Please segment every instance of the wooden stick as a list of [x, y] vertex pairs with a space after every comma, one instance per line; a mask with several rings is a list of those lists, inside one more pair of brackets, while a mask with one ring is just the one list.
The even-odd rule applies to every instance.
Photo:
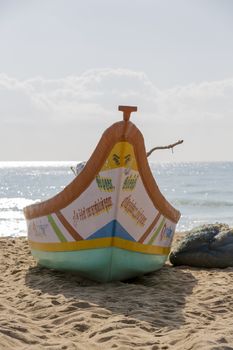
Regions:
[[[171, 144], [167, 146], [158, 146], [153, 148], [148, 152], [146, 154], [148, 158], [152, 153], [153, 152], [156, 150], [168, 149], [172, 149], [173, 152], [173, 148], [178, 145], [183, 143], [185, 141], [181, 140], [180, 140], [175, 143]], [[76, 176], [77, 176], [77, 172], [75, 167], [71, 166], [70, 167], [70, 168], [74, 174]]]
[[152, 149], [148, 152], [146, 154], [148, 158], [152, 153], [153, 152], [156, 150], [168, 149], [172, 149], [173, 152], [173, 148], [178, 145], [183, 143], [183, 140], [180, 140], [175, 143], [171, 144], [167, 146], [160, 146], [152, 148]]

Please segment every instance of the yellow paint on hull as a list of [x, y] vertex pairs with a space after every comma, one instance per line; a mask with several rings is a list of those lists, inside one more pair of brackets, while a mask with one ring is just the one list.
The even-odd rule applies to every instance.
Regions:
[[114, 146], [109, 155], [108, 158], [105, 163], [101, 170], [101, 171], [110, 170], [117, 168], [123, 167], [126, 168], [131, 167], [129, 168], [138, 172], [138, 168], [135, 156], [133, 145], [127, 142], [119, 142], [114, 145]]
[[44, 243], [36, 242], [29, 240], [29, 244], [31, 248], [37, 250], [54, 252], [83, 250], [88, 249], [95, 249], [109, 247], [115, 247], [131, 251], [149, 254], [153, 254], [168, 255], [170, 251], [170, 247], [165, 247], [148, 245], [130, 241], [122, 239], [117, 237], [111, 238], [103, 238], [91, 240], [85, 240], [72, 242], [50, 243]]

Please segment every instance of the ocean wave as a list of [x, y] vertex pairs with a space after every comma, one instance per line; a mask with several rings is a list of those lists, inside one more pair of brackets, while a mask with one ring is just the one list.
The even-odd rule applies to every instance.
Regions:
[[1, 161], [0, 164], [0, 169], [3, 168], [28, 168], [46, 168], [44, 167], [54, 168], [52, 167], [58, 168], [65, 167], [69, 167], [79, 162], [80, 161]]
[[220, 207], [233, 207], [233, 202], [231, 201], [210, 200], [202, 200], [184, 199], [181, 199], [177, 200], [173, 200], [174, 205], [179, 206], [185, 206], [204, 207], [213, 208]]
[[12, 220], [4, 220], [0, 219], [0, 237], [7, 237], [12, 236], [10, 237], [26, 236], [27, 234], [27, 228], [26, 221], [24, 220], [18, 220], [20, 219], [15, 220], [11, 219]]
[[20, 220], [24, 219], [24, 216], [22, 211], [10, 211], [12, 210], [4, 211], [0, 210], [0, 220], [6, 220], [4, 221], [11, 220]]
[[0, 203], [0, 211], [21, 211], [24, 207], [34, 203], [38, 201], [39, 200], [33, 200], [25, 198], [1, 198]]

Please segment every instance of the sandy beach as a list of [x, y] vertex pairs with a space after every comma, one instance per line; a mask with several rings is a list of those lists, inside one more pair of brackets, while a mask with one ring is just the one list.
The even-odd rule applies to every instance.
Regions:
[[[233, 320], [232, 316], [233, 308], [233, 268], [212, 270], [182, 267], [172, 267], [168, 262], [163, 269], [151, 274], [125, 282], [117, 282], [106, 284], [100, 284], [80, 278], [76, 275], [48, 270], [37, 266], [31, 255], [25, 238], [0, 238], [0, 349], [37, 349], [70, 349], [154, 349], [198, 349], [233, 349]], [[181, 236], [176, 235], [176, 240]]]

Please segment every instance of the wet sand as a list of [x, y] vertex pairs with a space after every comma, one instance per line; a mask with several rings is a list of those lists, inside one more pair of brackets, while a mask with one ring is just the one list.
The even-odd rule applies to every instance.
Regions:
[[0, 350], [51, 349], [86, 349], [175, 349], [180, 350], [199, 349], [233, 349], [233, 268], [211, 270], [184, 267], [172, 267], [168, 262], [162, 270], [125, 282], [117, 282], [106, 284], [100, 284], [80, 278], [76, 275], [53, 271], [37, 266], [31, 255], [25, 238], [0, 238]]

